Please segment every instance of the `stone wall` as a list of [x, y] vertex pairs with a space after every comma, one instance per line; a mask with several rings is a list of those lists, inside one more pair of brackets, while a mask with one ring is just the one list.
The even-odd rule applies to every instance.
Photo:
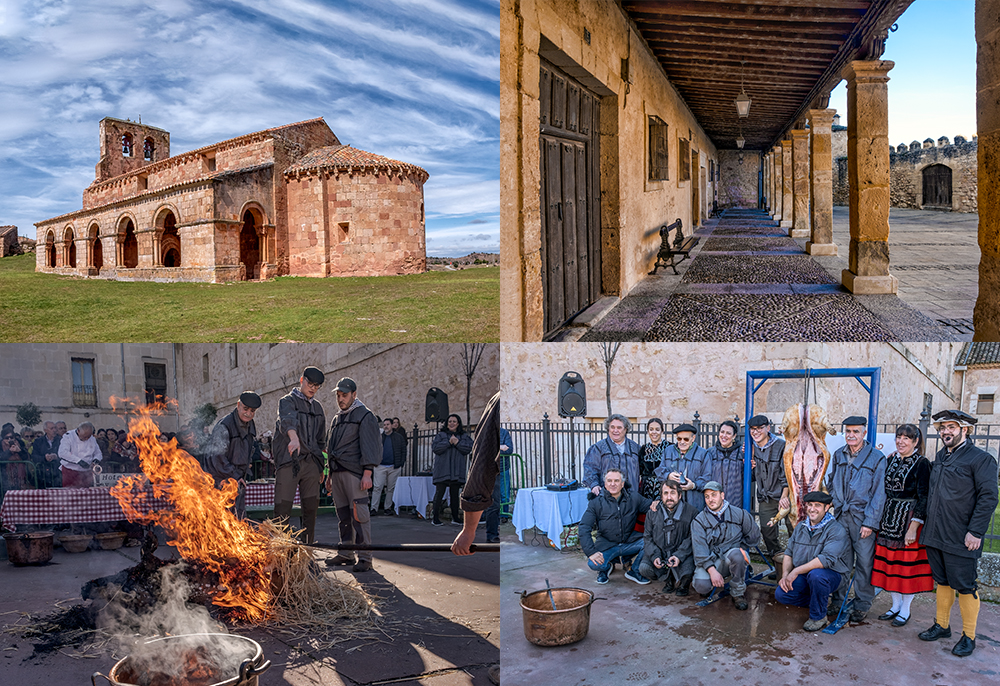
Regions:
[[[890, 148], [890, 203], [892, 207], [923, 209], [925, 205], [923, 197], [923, 173], [926, 168], [937, 164], [944, 165], [952, 170], [952, 212], [978, 212], [978, 140], [974, 137], [970, 142], [957, 135], [954, 144], [944, 137], [937, 140], [927, 139], [923, 143], [916, 141]], [[835, 131], [833, 135], [834, 147], [834, 205], [848, 205], [847, 151], [836, 153], [842, 138], [846, 142], [846, 132]]]
[[[756, 208], [758, 204], [758, 174], [760, 167], [760, 151], [719, 150], [719, 157], [720, 176], [718, 190], [718, 208], [722, 210], [728, 208]], [[742, 163], [738, 162], [742, 153], [743, 159]]]
[[[982, 424], [1000, 424], [1000, 365], [971, 367], [965, 371], [964, 390], [964, 396], [962, 400], [961, 409], [977, 417]], [[980, 413], [978, 399], [985, 395], [992, 395], [994, 400], [992, 413]]]
[[0, 257], [3, 257], [22, 254], [23, 252], [19, 239], [17, 227], [12, 225], [0, 226]]
[[[714, 423], [736, 416], [744, 417], [746, 370], [882, 367], [879, 423], [916, 422], [923, 408], [923, 393], [931, 393], [935, 409], [956, 407], [961, 379], [954, 372], [954, 361], [963, 344], [802, 343], [762, 344], [705, 343], [645, 344], [623, 343], [612, 366], [612, 409], [640, 422], [656, 415], [667, 422], [690, 421], [696, 411], [703, 421]], [[567, 371], [580, 372], [586, 383], [588, 420], [598, 422], [607, 417], [605, 371], [599, 344], [503, 344], [501, 360], [502, 415], [504, 422], [538, 422], [546, 412], [552, 420], [558, 419], [557, 390], [560, 377]], [[815, 380], [817, 398], [834, 422], [852, 414], [867, 414], [867, 394], [854, 378]], [[755, 395], [755, 411], [778, 421], [789, 406], [802, 401], [804, 382], [800, 380], [767, 381]], [[938, 380], [944, 390], [916, 367], [920, 364]]]

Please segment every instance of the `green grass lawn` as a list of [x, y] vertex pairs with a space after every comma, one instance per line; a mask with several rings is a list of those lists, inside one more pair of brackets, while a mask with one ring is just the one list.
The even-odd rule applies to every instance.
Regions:
[[222, 284], [122, 282], [35, 273], [34, 254], [0, 259], [0, 340], [22, 342], [129, 342], [138, 341], [199, 342], [257, 341], [366, 342], [499, 341], [499, 267], [492, 267], [401, 276], [325, 278], [281, 277], [271, 281]]

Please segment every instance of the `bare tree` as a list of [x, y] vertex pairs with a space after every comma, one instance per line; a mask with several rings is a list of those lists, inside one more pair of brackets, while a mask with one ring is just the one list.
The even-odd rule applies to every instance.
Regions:
[[486, 345], [481, 343], [467, 344], [463, 344], [463, 361], [465, 373], [467, 378], [466, 407], [466, 412], [467, 416], [466, 425], [471, 425], [470, 407], [471, 385], [471, 381], [485, 349]]
[[606, 368], [606, 397], [608, 416], [612, 415], [611, 390], [611, 369], [616, 355], [620, 347], [620, 342], [611, 343], [607, 342], [601, 342], [602, 358]]

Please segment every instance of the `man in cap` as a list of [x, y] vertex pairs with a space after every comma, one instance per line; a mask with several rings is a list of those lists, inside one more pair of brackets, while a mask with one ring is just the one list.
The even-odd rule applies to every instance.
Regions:
[[804, 497], [807, 520], [799, 522], [788, 542], [783, 558], [782, 575], [775, 592], [776, 600], [783, 604], [809, 608], [809, 618], [802, 627], [807, 631], [818, 631], [826, 625], [826, 613], [830, 595], [840, 586], [844, 575], [850, 569], [846, 559], [850, 544], [847, 532], [830, 511], [833, 500], [829, 494], [819, 491], [812, 491]]
[[258, 451], [256, 427], [253, 419], [256, 411], [261, 405], [261, 398], [256, 392], [246, 391], [240, 395], [234, 410], [217, 423], [211, 435], [207, 451], [209, 470], [215, 480], [217, 488], [224, 480], [231, 479], [237, 481], [238, 493], [234, 506], [235, 514], [242, 519], [245, 515], [245, 502], [246, 480], [250, 473], [252, 462]]
[[604, 427], [608, 436], [592, 445], [585, 454], [583, 483], [595, 496], [600, 494], [604, 476], [609, 469], [618, 469], [622, 474], [626, 485], [632, 489], [639, 489], [638, 444], [626, 436], [631, 427], [629, 420], [621, 414], [612, 414], [605, 420]]
[[[331, 424], [327, 449], [330, 471], [326, 486], [334, 501], [339, 521], [340, 544], [372, 545], [370, 520], [369, 497], [374, 469], [381, 462], [382, 452], [378, 423], [375, 416], [357, 397], [357, 385], [352, 379], [345, 377], [338, 381], [336, 392], [339, 411]], [[372, 569], [372, 551], [358, 551], [357, 563], [352, 550], [346, 555], [338, 551], [338, 555], [327, 561], [328, 566], [353, 566], [353, 572], [365, 572]]]
[[[848, 532], [850, 544], [847, 565], [854, 568], [853, 579], [855, 598], [850, 621], [859, 623], [865, 619], [873, 601], [875, 593], [871, 580], [875, 550], [875, 532], [879, 527], [885, 500], [884, 478], [886, 463], [885, 455], [865, 440], [867, 419], [860, 416], [851, 416], [844, 420], [845, 445], [837, 450], [832, 457], [827, 476], [827, 485], [832, 498], [836, 518]], [[831, 617], [838, 613], [849, 586], [849, 577], [845, 576], [840, 587], [833, 595], [829, 611]]]
[[[778, 536], [779, 525], [770, 526], [770, 522], [777, 514], [779, 510], [789, 508], [790, 504], [788, 497], [789, 493], [783, 458], [785, 443], [784, 439], [770, 431], [771, 421], [764, 415], [760, 414], [752, 417], [747, 423], [751, 434], [751, 465], [753, 469], [758, 505], [758, 519], [765, 547], [765, 555], [774, 561], [776, 567], [780, 568], [783, 558]], [[787, 516], [784, 520], [787, 533], [791, 537], [792, 529]], [[770, 578], [776, 578], [778, 574], [772, 573]]]
[[690, 424], [682, 424], [673, 429], [675, 443], [666, 446], [661, 463], [654, 471], [655, 478], [662, 481], [673, 480], [679, 483], [684, 495], [684, 502], [691, 506], [697, 513], [705, 508], [703, 489], [711, 477], [711, 465], [708, 451], [696, 443], [697, 428]]
[[758, 544], [760, 539], [760, 530], [750, 513], [727, 503], [720, 483], [710, 480], [704, 487], [705, 509], [696, 515], [691, 526], [691, 538], [695, 565], [693, 585], [698, 594], [708, 595], [713, 588], [722, 589], [728, 576], [735, 609], [742, 611], [747, 609], [748, 604], [744, 597], [746, 585], [746, 572], [749, 561], [748, 549]]
[[299, 492], [306, 544], [315, 542], [315, 526], [319, 503], [320, 485], [323, 469], [323, 450], [325, 435], [325, 416], [322, 406], [315, 398], [325, 379], [323, 372], [315, 367], [311, 366], [305, 368], [300, 378], [300, 385], [279, 400], [277, 421], [272, 442], [272, 455], [276, 471], [274, 513], [277, 520], [286, 522], [290, 516], [296, 491]]
[[68, 432], [59, 439], [59, 453], [62, 476], [62, 486], [68, 488], [85, 488], [94, 486], [94, 475], [93, 466], [102, 459], [102, 453], [94, 435], [94, 425], [89, 422], [82, 422], [75, 431]]
[[626, 484], [620, 469], [612, 468], [605, 473], [604, 488], [598, 496], [588, 496], [589, 502], [578, 526], [580, 544], [587, 559], [588, 568], [598, 572], [597, 584], [606, 584], [618, 561], [630, 569], [624, 574], [626, 578], [641, 585], [650, 583], [639, 571], [643, 555], [643, 536], [634, 529], [638, 515], [646, 512], [653, 501], [641, 495], [637, 486]]
[[932, 462], [927, 513], [920, 541], [926, 549], [933, 579], [938, 584], [936, 593], [937, 607], [936, 621], [931, 628], [919, 634], [919, 638], [928, 642], [951, 637], [950, 616], [957, 590], [963, 627], [962, 636], [951, 652], [958, 657], [970, 656], [975, 649], [976, 627], [980, 605], [977, 589], [977, 562], [982, 554], [982, 541], [998, 503], [998, 469], [996, 460], [988, 453], [973, 445], [969, 436], [977, 419], [962, 411], [948, 410], [933, 415], [935, 426], [944, 445]]
[[667, 480], [660, 485], [660, 507], [648, 513], [645, 520], [643, 542], [643, 555], [638, 569], [644, 578], [655, 579], [665, 577], [664, 593], [674, 592], [679, 596], [687, 596], [694, 572], [694, 564], [691, 539], [691, 523], [696, 513], [693, 507], [682, 502], [682, 491], [677, 481]]

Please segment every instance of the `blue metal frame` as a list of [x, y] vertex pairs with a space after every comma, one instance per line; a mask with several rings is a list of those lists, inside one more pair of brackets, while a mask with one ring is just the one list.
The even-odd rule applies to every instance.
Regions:
[[[744, 427], [745, 434], [744, 445], [750, 447], [752, 440], [747, 422], [754, 414], [754, 395], [766, 381], [774, 379], [841, 378], [855, 378], [869, 394], [868, 426], [873, 433], [877, 430], [877, 423], [881, 370], [880, 366], [867, 368], [806, 369], [794, 370], [747, 370], [746, 375], [746, 397]], [[743, 491], [744, 503], [750, 504], [750, 482], [751, 474], [750, 461], [744, 451], [744, 478]], [[862, 378], [866, 377], [870, 382], [866, 384]]]

